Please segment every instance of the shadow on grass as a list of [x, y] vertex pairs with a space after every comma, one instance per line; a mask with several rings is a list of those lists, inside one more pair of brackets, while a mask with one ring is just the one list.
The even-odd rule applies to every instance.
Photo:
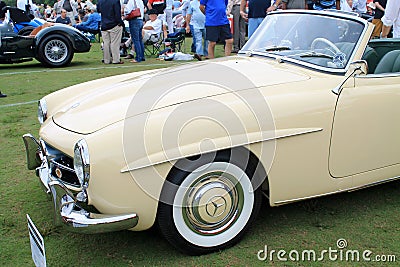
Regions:
[[[272, 208], [266, 205], [262, 207], [259, 216], [251, 230], [239, 244], [224, 251], [197, 257], [189, 257], [179, 252], [164, 239], [155, 227], [143, 232], [120, 231], [112, 233], [92, 235], [84, 235], [72, 234], [61, 231], [47, 238], [51, 239], [55, 236], [62, 237], [67, 243], [72, 242], [84, 251], [89, 251], [95, 249], [96, 253], [89, 253], [86, 260], [93, 266], [108, 264], [125, 265], [179, 265], [180, 261], [194, 265], [208, 265], [212, 264], [235, 265], [252, 264], [258, 262], [256, 253], [266, 245], [278, 249], [303, 248], [324, 249], [330, 246], [334, 247], [339, 238], [346, 238], [353, 249], [373, 249], [379, 251], [393, 249], [399, 237], [399, 232], [392, 233], [393, 225], [399, 220], [398, 213], [400, 202], [400, 184], [397, 180], [383, 185], [350, 193], [344, 193]], [[59, 248], [61, 254], [67, 253], [67, 246]], [[370, 234], [375, 231], [376, 237]], [[390, 231], [385, 235], [386, 230]]]
[[[25, 71], [50, 70], [59, 70], [73, 68], [83, 68], [88, 66], [89, 65], [94, 65], [92, 61], [77, 60], [73, 60], [69, 65], [65, 67], [55, 68], [51, 68], [43, 66], [40, 62], [39, 62], [35, 60], [27, 62], [12, 64], [0, 64], [0, 72], [7, 72], [20, 71], [24, 70]], [[102, 66], [101, 60], [100, 62], [99, 60], [97, 65]]]

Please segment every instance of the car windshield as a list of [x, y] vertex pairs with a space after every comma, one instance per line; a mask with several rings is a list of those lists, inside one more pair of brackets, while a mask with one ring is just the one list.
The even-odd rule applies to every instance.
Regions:
[[329, 16], [323, 13], [319, 14], [315, 12], [313, 13], [281, 13], [269, 14], [240, 52], [250, 52], [257, 54], [272, 56], [316, 68], [324, 69], [330, 71], [335, 71], [344, 70], [352, 57], [353, 53], [366, 25], [357, 19], [342, 18], [337, 16]]

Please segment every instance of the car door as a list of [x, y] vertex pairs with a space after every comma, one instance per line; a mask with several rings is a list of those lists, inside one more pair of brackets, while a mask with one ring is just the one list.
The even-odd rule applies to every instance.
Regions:
[[383, 176], [396, 175], [400, 175], [400, 73], [389, 73], [387, 74], [380, 74], [362, 75], [354, 77], [354, 87], [348, 88], [344, 88], [338, 98], [333, 124], [330, 148], [329, 165], [329, 169], [332, 176], [339, 178], [357, 174], [367, 174], [368, 177], [374, 171], [374, 178], [369, 178], [368, 184], [377, 180], [389, 178]]

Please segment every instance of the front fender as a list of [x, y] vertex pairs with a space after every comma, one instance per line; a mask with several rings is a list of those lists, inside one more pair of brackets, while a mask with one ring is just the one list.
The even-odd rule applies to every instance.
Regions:
[[263, 154], [273, 158], [274, 145], [276, 140], [281, 138], [321, 131], [323, 127], [311, 127], [306, 124], [302, 128], [298, 123], [276, 128], [274, 117], [266, 102], [260, 96], [256, 94], [254, 89], [242, 94], [240, 99], [236, 94], [226, 94], [187, 102], [176, 105], [154, 110], [149, 113], [145, 113], [125, 119], [123, 127], [123, 139], [125, 150], [126, 165], [121, 168], [121, 172], [127, 172], [189, 157], [231, 148], [246, 146], [258, 143], [271, 143], [273, 147], [269, 145], [261, 146], [262, 152], [254, 154]]
[[84, 36], [81, 32], [72, 27], [60, 24], [56, 24], [56, 25], [45, 28], [39, 31], [35, 37], [35, 46], [37, 51], [39, 45], [44, 38], [50, 35], [54, 34], [58, 34], [62, 35], [68, 39], [71, 43], [75, 53], [88, 52], [91, 46], [90, 44], [90, 40]]

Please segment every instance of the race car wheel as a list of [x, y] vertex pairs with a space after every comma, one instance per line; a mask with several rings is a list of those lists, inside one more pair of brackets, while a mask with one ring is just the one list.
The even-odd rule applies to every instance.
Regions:
[[207, 157], [188, 162], [182, 168], [173, 170], [170, 174], [162, 192], [158, 213], [158, 224], [162, 233], [170, 243], [183, 252], [192, 255], [204, 254], [222, 249], [233, 245], [239, 241], [256, 217], [261, 203], [261, 193], [260, 188], [253, 188], [252, 177], [255, 169], [245, 167], [239, 159], [232, 158], [229, 153], [217, 153], [215, 158], [210, 161]]
[[38, 58], [41, 63], [46, 66], [51, 67], [61, 67], [69, 65], [73, 57], [74, 52], [73, 51], [72, 46], [69, 40], [62, 35], [58, 34], [51, 34], [42, 40], [39, 45], [38, 54]]

